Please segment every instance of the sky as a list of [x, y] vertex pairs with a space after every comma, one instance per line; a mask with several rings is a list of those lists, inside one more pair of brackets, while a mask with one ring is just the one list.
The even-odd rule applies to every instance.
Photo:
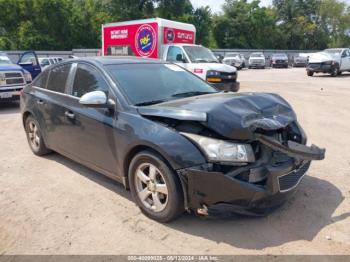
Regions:
[[[220, 11], [221, 11], [221, 7], [225, 1], [226, 0], [191, 0], [192, 3], [195, 8], [202, 6], [204, 6], [209, 5], [212, 11], [212, 12], [216, 13]], [[261, 4], [259, 5], [264, 6], [266, 6], [271, 5], [272, 1], [273, 0], [260, 0]], [[343, 1], [348, 3], [350, 6], [350, 0], [343, 0]]]
[[[204, 6], [209, 5], [211, 9], [214, 13], [221, 11], [221, 7], [225, 1], [226, 0], [191, 0], [192, 5], [196, 8], [202, 6]], [[272, 0], [260, 0], [261, 4], [261, 6], [266, 6], [271, 4], [272, 2]]]

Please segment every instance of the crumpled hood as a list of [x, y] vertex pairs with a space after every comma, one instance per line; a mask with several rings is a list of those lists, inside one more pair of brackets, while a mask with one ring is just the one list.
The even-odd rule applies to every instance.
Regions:
[[309, 63], [320, 63], [330, 61], [337, 61], [341, 58], [340, 57], [335, 55], [331, 55], [330, 53], [324, 52], [317, 52], [319, 53], [314, 53], [310, 55], [309, 59]]
[[284, 128], [296, 120], [296, 116], [290, 105], [279, 95], [267, 93], [241, 93], [237, 94], [229, 93], [219, 93], [207, 95], [199, 96], [176, 100], [146, 107], [139, 107], [138, 110], [141, 115], [156, 116], [175, 119], [193, 121], [199, 121], [210, 129], [223, 136], [232, 139], [243, 140], [254, 139], [254, 132], [256, 129], [273, 130]]

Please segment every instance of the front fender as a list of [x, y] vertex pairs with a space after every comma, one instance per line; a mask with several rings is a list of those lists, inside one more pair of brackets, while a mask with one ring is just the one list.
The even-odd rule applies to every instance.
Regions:
[[200, 165], [206, 163], [206, 159], [196, 146], [191, 143], [188, 139], [184, 137], [177, 131], [166, 126], [136, 114], [123, 113], [118, 116], [118, 124], [117, 129], [118, 135], [117, 139], [118, 143], [118, 157], [119, 167], [123, 167], [122, 174], [128, 173], [124, 164], [131, 157], [129, 152], [133, 152], [135, 148], [150, 148], [156, 151], [164, 157], [174, 170]]

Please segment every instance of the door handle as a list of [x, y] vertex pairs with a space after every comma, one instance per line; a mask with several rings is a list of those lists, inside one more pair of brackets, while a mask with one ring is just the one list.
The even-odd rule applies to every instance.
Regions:
[[65, 116], [71, 119], [74, 119], [75, 118], [75, 114], [74, 113], [70, 111], [66, 111], [65, 114]]
[[42, 105], [44, 104], [44, 101], [40, 99], [41, 100], [37, 100], [37, 104]]

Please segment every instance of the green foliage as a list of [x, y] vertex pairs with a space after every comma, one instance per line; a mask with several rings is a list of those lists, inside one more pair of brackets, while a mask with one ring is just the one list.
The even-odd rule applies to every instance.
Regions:
[[322, 49], [328, 47], [350, 46], [350, 7], [340, 0], [273, 0], [273, 5], [269, 7], [262, 7], [259, 0], [226, 0], [221, 14], [213, 14], [208, 6], [194, 9], [190, 0], [10, 0], [0, 0], [0, 49], [69, 50], [75, 48], [97, 48], [101, 46], [101, 25], [105, 23], [157, 17], [195, 24], [197, 30], [196, 42], [205, 46], [225, 48], [272, 48], [280, 49], [284, 48], [295, 49]]

